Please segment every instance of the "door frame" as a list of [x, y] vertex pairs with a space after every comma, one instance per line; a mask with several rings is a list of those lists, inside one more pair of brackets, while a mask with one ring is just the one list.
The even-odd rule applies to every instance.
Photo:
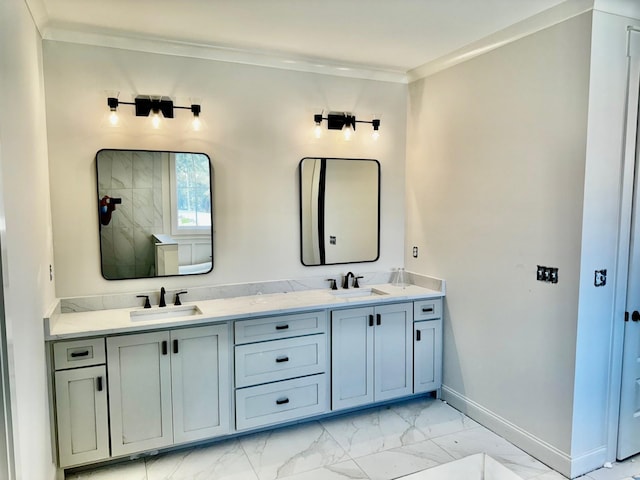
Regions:
[[619, 422], [622, 381], [623, 351], [625, 326], [624, 317], [626, 311], [633, 208], [635, 175], [640, 173], [640, 165], [636, 165], [640, 158], [636, 153], [637, 142], [640, 131], [638, 124], [640, 108], [640, 82], [636, 85], [631, 85], [631, 74], [634, 64], [640, 63], [640, 28], [629, 26], [628, 31], [627, 53], [628, 61], [627, 67], [625, 121], [623, 145], [620, 204], [618, 223], [618, 245], [614, 291], [613, 322], [611, 341], [612, 342], [609, 399], [608, 434], [607, 457], [611, 459], [617, 459]]

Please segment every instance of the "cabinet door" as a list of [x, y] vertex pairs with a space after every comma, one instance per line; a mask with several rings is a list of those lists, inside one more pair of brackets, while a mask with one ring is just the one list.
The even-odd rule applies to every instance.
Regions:
[[367, 307], [332, 312], [332, 330], [331, 334], [332, 344], [332, 410], [347, 408], [369, 403], [374, 400], [373, 349], [373, 308]]
[[230, 385], [228, 324], [176, 330], [171, 332], [171, 371], [173, 402], [173, 423], [174, 439], [176, 443], [192, 441], [224, 434], [229, 432], [230, 403]]
[[55, 372], [56, 405], [59, 457], [59, 466], [64, 467], [109, 458], [109, 442], [106, 379], [106, 370], [104, 365], [91, 367]]
[[375, 402], [403, 396], [410, 395], [413, 391], [413, 305], [409, 303], [376, 307], [375, 312], [376, 317], [374, 350], [375, 392], [374, 396]]
[[171, 381], [168, 331], [107, 338], [107, 363], [109, 374], [109, 384], [112, 455], [117, 456], [170, 445], [173, 439], [172, 431], [171, 400]]
[[442, 353], [442, 319], [417, 322], [414, 325], [414, 393], [426, 392], [435, 390], [441, 387]]

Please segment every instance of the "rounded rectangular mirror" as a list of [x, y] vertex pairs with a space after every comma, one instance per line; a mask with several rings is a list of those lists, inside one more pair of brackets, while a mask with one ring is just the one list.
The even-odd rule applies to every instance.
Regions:
[[102, 149], [96, 155], [96, 159], [101, 265], [102, 274], [105, 279], [114, 280], [209, 273], [213, 267], [213, 256], [212, 171], [210, 159], [205, 153]]
[[333, 158], [303, 158], [300, 163], [301, 258], [302, 264], [310, 266], [376, 261], [379, 257], [380, 187], [380, 166], [378, 160]]

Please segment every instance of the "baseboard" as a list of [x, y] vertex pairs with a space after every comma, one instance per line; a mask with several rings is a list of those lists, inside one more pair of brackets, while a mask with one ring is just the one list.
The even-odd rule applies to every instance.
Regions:
[[603, 466], [607, 461], [608, 450], [606, 444], [590, 451], [571, 460], [571, 466], [572, 478], [588, 473]]
[[[565, 453], [489, 410], [447, 386], [442, 386], [442, 398], [464, 414], [503, 437], [530, 455], [562, 474], [570, 478], [577, 476], [570, 454]], [[586, 457], [580, 464], [588, 464]]]

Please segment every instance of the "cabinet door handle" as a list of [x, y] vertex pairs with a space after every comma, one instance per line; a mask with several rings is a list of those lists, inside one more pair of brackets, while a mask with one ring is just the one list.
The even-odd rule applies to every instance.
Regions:
[[289, 325], [287, 324], [283, 325], [276, 325], [276, 330], [285, 330], [289, 328]]
[[421, 332], [422, 331], [418, 330], [416, 332], [416, 341], [421, 341]]
[[168, 347], [166, 339], [164, 342], [163, 340], [161, 345], [162, 351], [162, 355], [167, 355], [168, 351]]
[[371, 328], [374, 324], [374, 317], [373, 315], [369, 315], [369, 325]]
[[102, 376], [100, 376], [96, 378], [97, 387], [97, 391], [102, 391], [103, 389], [103, 383]]
[[89, 351], [87, 350], [82, 351], [74, 352], [70, 353], [70, 356], [73, 358], [88, 356], [89, 355]]
[[287, 356], [280, 356], [282, 357], [277, 357], [276, 360], [277, 363], [287, 362], [289, 361], [289, 357]]
[[178, 349], [178, 341], [179, 340], [175, 339], [173, 341], [173, 353], [176, 354], [177, 354], [179, 350]]
[[280, 399], [276, 400], [276, 404], [279, 405], [281, 405], [289, 403], [289, 399], [287, 398], [283, 398], [285, 399]]
[[376, 314], [376, 325], [381, 325], [381, 314]]

